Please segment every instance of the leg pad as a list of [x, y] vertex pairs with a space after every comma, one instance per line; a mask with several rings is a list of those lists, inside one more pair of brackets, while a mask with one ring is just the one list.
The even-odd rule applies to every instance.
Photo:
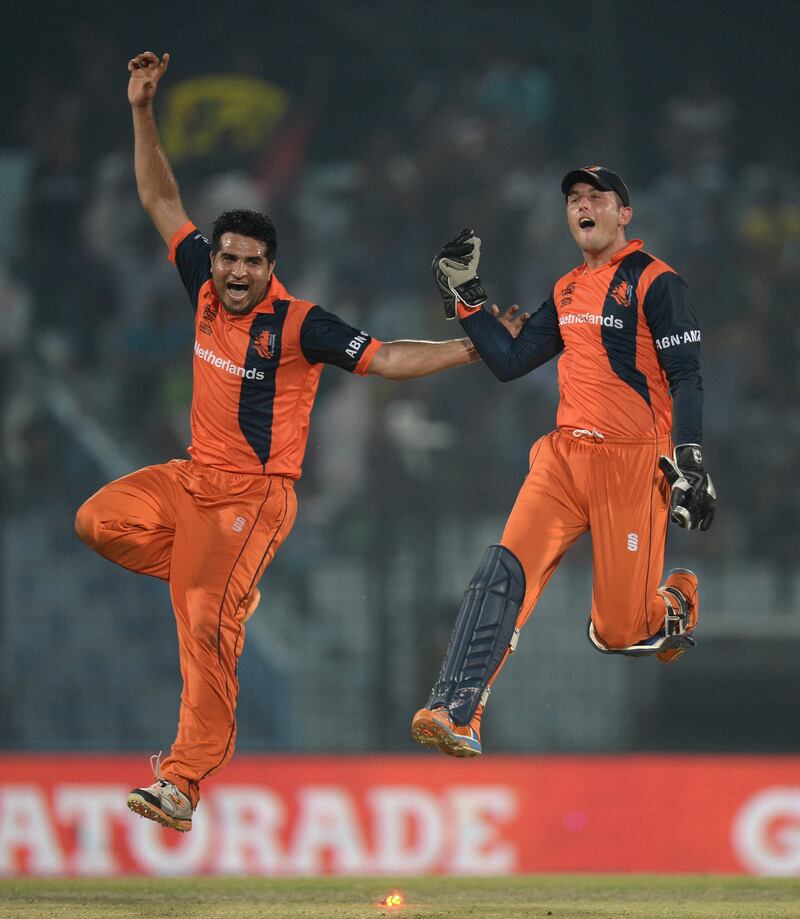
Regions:
[[512, 552], [500, 545], [492, 545], [487, 550], [465, 593], [455, 623], [440, 674], [427, 703], [427, 708], [446, 707], [455, 723], [468, 725], [506, 653], [516, 645], [516, 623], [525, 593], [525, 576], [520, 562]]

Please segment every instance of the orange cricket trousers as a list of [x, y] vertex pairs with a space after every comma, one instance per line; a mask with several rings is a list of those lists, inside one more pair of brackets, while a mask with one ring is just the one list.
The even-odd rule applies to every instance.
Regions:
[[82, 540], [101, 555], [127, 569], [169, 581], [178, 634], [181, 673], [183, 681], [178, 731], [169, 756], [161, 764], [161, 775], [181, 789], [196, 807], [200, 781], [221, 769], [233, 755], [236, 731], [235, 709], [238, 691], [237, 662], [242, 650], [249, 605], [260, 577], [291, 529], [297, 512], [293, 480], [280, 476], [257, 476], [226, 472], [191, 461], [175, 460], [165, 464], [147, 467], [108, 484], [86, 501], [76, 513], [76, 531]]
[[635, 442], [565, 429], [552, 432], [537, 441], [530, 451], [530, 468], [505, 527], [500, 543], [515, 554], [525, 571], [526, 592], [517, 621], [518, 629], [527, 621], [543, 589], [569, 547], [586, 531], [591, 531], [594, 579], [591, 618], [598, 636], [611, 649], [622, 649], [656, 634], [664, 624], [665, 600], [656, 592], [661, 582], [669, 511], [669, 486], [658, 466], [659, 455], [672, 453], [670, 436]]

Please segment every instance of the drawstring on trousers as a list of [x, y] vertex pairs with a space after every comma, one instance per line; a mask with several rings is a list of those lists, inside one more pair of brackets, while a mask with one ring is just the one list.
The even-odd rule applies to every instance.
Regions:
[[575, 438], [587, 437], [591, 437], [599, 442], [604, 440], [605, 435], [594, 429], [574, 429], [572, 433]]

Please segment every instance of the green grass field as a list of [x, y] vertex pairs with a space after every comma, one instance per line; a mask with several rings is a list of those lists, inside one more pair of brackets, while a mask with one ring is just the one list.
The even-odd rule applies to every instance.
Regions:
[[[485, 879], [431, 878], [384, 879], [380, 878], [259, 879], [245, 878], [69, 880], [0, 879], [0, 919], [82, 919], [138, 917], [149, 919], [318, 919], [380, 919], [383, 915], [414, 919], [624, 919], [798, 919], [800, 915], [800, 879], [761, 879], [714, 876], [549, 876], [543, 875]], [[379, 900], [396, 890], [404, 895], [406, 903], [400, 908], [380, 907]]]

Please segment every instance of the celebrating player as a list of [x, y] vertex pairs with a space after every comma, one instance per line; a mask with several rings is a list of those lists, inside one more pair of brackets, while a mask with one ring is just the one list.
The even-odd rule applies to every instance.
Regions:
[[156, 126], [152, 101], [170, 60], [147, 51], [129, 61], [128, 96], [133, 115], [136, 179], [141, 202], [169, 248], [169, 259], [176, 265], [195, 311], [194, 373], [191, 458], [148, 467], [105, 486], [78, 509], [76, 532], [96, 552], [128, 569], [168, 580], [177, 624], [183, 686], [177, 735], [167, 759], [153, 758], [154, 784], [133, 790], [127, 798], [130, 809], [175, 830], [190, 831], [202, 780], [218, 772], [232, 757], [236, 732], [237, 661], [242, 651], [246, 622], [259, 602], [258, 582], [293, 525], [296, 509], [294, 482], [300, 475], [310, 415], [323, 365], [332, 364], [351, 372], [400, 379], [418, 377], [478, 360], [468, 339], [439, 342], [399, 341], [383, 343], [320, 307], [290, 295], [276, 277], [276, 230], [267, 216], [244, 209], [223, 213], [216, 219], [210, 244], [188, 219]]
[[[702, 389], [699, 367], [700, 330], [683, 281], [668, 265], [644, 251], [640, 240], [626, 240], [626, 229], [632, 218], [629, 190], [619, 175], [604, 167], [590, 166], [569, 172], [562, 181], [568, 225], [585, 261], [559, 280], [542, 306], [526, 321], [516, 337], [480, 307], [487, 299], [477, 275], [480, 241], [468, 229], [444, 248], [432, 264], [448, 318], [458, 317], [481, 357], [501, 381], [518, 378], [558, 355], [560, 400], [556, 430], [539, 439], [530, 450], [530, 467], [498, 545], [489, 546], [465, 594], [440, 673], [425, 707], [414, 715], [411, 734], [417, 742], [455, 756], [468, 757], [481, 754], [480, 722], [491, 686], [561, 557], [581, 534], [591, 529], [594, 581], [588, 636], [599, 652], [655, 656], [669, 663], [696, 644], [692, 636], [698, 617], [698, 578], [688, 569], [673, 569], [660, 587], [668, 518], [681, 527], [707, 529], [713, 518], [716, 494], [701, 457]], [[676, 446], [672, 451], [673, 414]]]

